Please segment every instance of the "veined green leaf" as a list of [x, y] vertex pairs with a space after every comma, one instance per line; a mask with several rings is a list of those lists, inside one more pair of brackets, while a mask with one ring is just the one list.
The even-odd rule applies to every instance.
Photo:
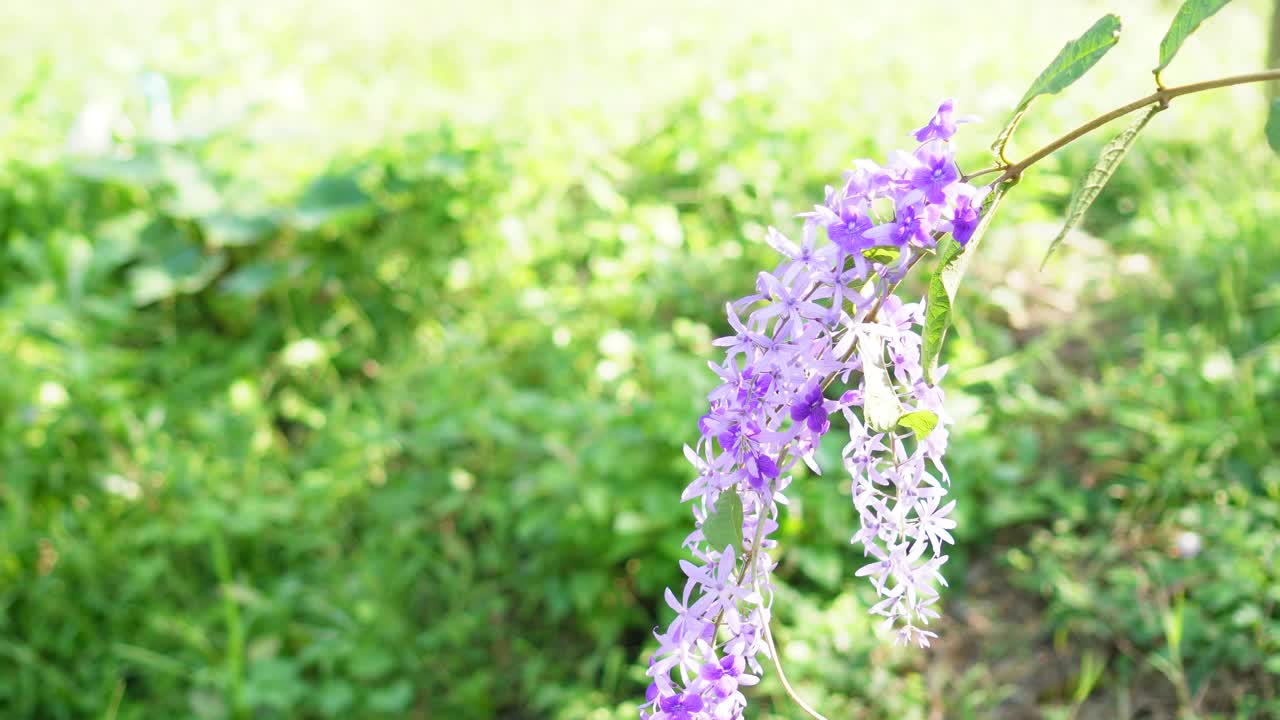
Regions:
[[743, 544], [743, 506], [738, 492], [732, 487], [721, 493], [715, 505], [715, 511], [706, 518], [701, 529], [709, 545], [717, 551], [722, 551], [727, 545], [732, 545], [736, 552], [740, 552]]
[[914, 433], [918, 440], [924, 440], [937, 426], [939, 419], [936, 414], [928, 410], [916, 410], [903, 415], [898, 419], [897, 424], [908, 429]]
[[1155, 114], [1165, 108], [1158, 104], [1152, 106], [1135, 120], [1131, 125], [1109, 142], [1093, 166], [1082, 179], [1072, 196], [1063, 227], [1050, 245], [1041, 264], [1042, 268], [1067, 235], [1076, 227], [1118, 168], [1139, 134]]
[[1033, 83], [1019, 103], [1019, 107], [1024, 107], [1035, 97], [1042, 94], [1055, 94], [1065, 89], [1081, 77], [1117, 43], [1122, 28], [1120, 18], [1112, 13], [1101, 18], [1088, 30], [1075, 40], [1068, 42], [1050, 64]]
[[862, 336], [857, 344], [864, 378], [864, 413], [867, 424], [873, 431], [882, 432], [891, 430], [897, 423], [902, 413], [901, 404], [892, 386], [884, 361], [883, 339], [877, 336]]
[[1121, 26], [1119, 16], [1108, 14], [1100, 19], [1080, 37], [1067, 43], [1054, 59], [1036, 79], [1018, 103], [1010, 120], [999, 134], [992, 148], [997, 157], [1004, 163], [1004, 150], [1012, 134], [1024, 115], [1031, 101], [1041, 94], [1056, 94], [1069, 86], [1082, 76], [1118, 42]]
[[1271, 103], [1265, 127], [1265, 133], [1270, 147], [1278, 154], [1280, 154], [1280, 98]]
[[922, 361], [927, 381], [932, 381], [946, 333], [951, 323], [951, 314], [956, 293], [969, 261], [976, 251], [1004, 195], [1011, 185], [1003, 184], [994, 188], [985, 200], [981, 218], [966, 247], [961, 247], [955, 240], [948, 236], [939, 243], [938, 249], [939, 261], [928, 287], [925, 324], [923, 334]]
[[1160, 44], [1159, 53], [1159, 64], [1153, 71], [1158, 77], [1162, 70], [1168, 66], [1186, 39], [1207, 19], [1227, 4], [1231, 0], [1186, 0], [1179, 9]]

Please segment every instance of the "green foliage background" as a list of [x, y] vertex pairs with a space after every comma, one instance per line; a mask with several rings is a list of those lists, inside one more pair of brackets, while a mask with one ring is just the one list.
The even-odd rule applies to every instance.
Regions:
[[[864, 4], [508, 3], [76, 3], [57, 0], [0, 6], [0, 635], [0, 716], [18, 718], [630, 718], [643, 688], [643, 662], [691, 517], [676, 500], [689, 475], [678, 448], [695, 436], [725, 300], [742, 294], [770, 259], [763, 228], [785, 230], [855, 156], [883, 157], [948, 94], [987, 120], [964, 129], [964, 167], [974, 169], [1018, 94], [1061, 43], [1109, 9], [1123, 13], [1126, 36], [1084, 81], [1032, 109], [1010, 151], [1015, 158], [1110, 105], [1144, 94], [1172, 4], [929, 3]], [[1263, 146], [1261, 92], [1248, 86], [1179, 100], [1152, 124], [1078, 232], [1044, 272], [1035, 270], [1078, 177], [1106, 137], [1092, 139], [1035, 169], [1008, 199], [967, 279], [945, 355], [954, 414], [952, 477], [961, 508], [939, 647], [926, 653], [892, 648], [866, 614], [870, 588], [854, 579], [853, 517], [840, 471], [802, 479], [781, 531], [780, 640], [796, 684], [832, 718], [1280, 716], [1280, 242], [1280, 166]], [[1164, 75], [1170, 84], [1257, 69], [1263, 56], [1265, 3], [1236, 2], [1204, 26]], [[150, 137], [140, 77], [162, 72], [172, 89], [177, 138]], [[93, 158], [73, 153], [66, 138], [86, 102], [104, 109], [114, 148]], [[758, 718], [796, 717], [771, 678], [753, 694]], [[1194, 557], [1176, 550], [1184, 532], [1202, 543]]]

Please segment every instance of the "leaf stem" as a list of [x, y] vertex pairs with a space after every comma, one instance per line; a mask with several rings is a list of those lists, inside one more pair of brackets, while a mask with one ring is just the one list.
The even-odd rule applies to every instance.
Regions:
[[1163, 88], [1147, 96], [1115, 109], [1088, 122], [1045, 146], [1018, 162], [1008, 165], [992, 185], [1019, 178], [1027, 168], [1083, 136], [1114, 120], [1153, 104], [1167, 105], [1171, 99], [1184, 95], [1242, 84], [1280, 80], [1280, 67], [1263, 71], [1226, 77], [1179, 86]]

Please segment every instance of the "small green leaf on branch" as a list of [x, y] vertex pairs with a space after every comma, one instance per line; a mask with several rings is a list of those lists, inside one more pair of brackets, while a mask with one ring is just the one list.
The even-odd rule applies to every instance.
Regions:
[[862, 251], [865, 258], [872, 262], [884, 265], [890, 264], [898, 259], [900, 254], [900, 249], [892, 246], [875, 246]]
[[1227, 4], [1231, 0], [1186, 0], [1179, 9], [1160, 44], [1159, 53], [1159, 64], [1153, 71], [1159, 81], [1160, 74], [1171, 62], [1186, 39], [1199, 28], [1203, 22]]
[[909, 430], [915, 434], [918, 440], [924, 440], [937, 426], [939, 419], [935, 413], [927, 410], [917, 410], [902, 415], [896, 424]]
[[703, 534], [709, 545], [717, 551], [722, 551], [727, 546], [732, 545], [736, 552], [740, 552], [743, 544], [743, 507], [741, 499], [735, 488], [729, 488], [721, 493], [715, 504], [715, 511], [706, 518], [702, 527]]
[[1065, 89], [1081, 77], [1118, 42], [1122, 24], [1118, 16], [1109, 14], [1100, 19], [1088, 30], [1078, 38], [1068, 42], [1054, 59], [1036, 79], [1018, 103], [1010, 120], [999, 134], [991, 149], [1001, 161], [1005, 164], [1004, 150], [1011, 136], [1034, 98], [1044, 94], [1055, 94]]

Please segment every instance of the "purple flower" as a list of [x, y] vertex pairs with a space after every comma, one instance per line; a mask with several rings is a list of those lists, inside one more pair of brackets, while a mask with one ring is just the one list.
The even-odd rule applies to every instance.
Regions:
[[766, 273], [759, 273], [758, 284], [768, 296], [773, 298], [773, 302], [756, 312], [753, 316], [761, 320], [766, 320], [776, 316], [782, 318], [777, 327], [787, 329], [789, 338], [794, 339], [800, 335], [806, 319], [821, 317], [826, 310], [808, 299], [807, 294], [782, 281], [776, 276]]
[[838, 219], [827, 226], [827, 234], [831, 241], [845, 253], [854, 254], [873, 246], [874, 243], [865, 237], [865, 233], [873, 227], [873, 223], [867, 215], [853, 207], [848, 203], [844, 203]]
[[[856, 574], [870, 579], [880, 599], [870, 610], [899, 627], [899, 639], [924, 645], [935, 635], [921, 628], [934, 616], [945, 546], [953, 542], [952, 502], [944, 500], [949, 479], [943, 461], [949, 436], [942, 389], [925, 378], [921, 362], [923, 303], [906, 303], [889, 293], [919, 247], [934, 247], [934, 231], [949, 232], [964, 245], [977, 223], [981, 194], [960, 180], [950, 150], [940, 144], [953, 136], [957, 122], [949, 100], [917, 137], [932, 144], [911, 155], [897, 152], [886, 168], [861, 159], [804, 219], [802, 242], [797, 244], [771, 228], [766, 241], [783, 258], [774, 270], [758, 274], [755, 290], [725, 307], [733, 334], [713, 341], [726, 351], [723, 361], [710, 364], [720, 383], [708, 396], [709, 410], [699, 421], [700, 439], [683, 449], [696, 474], [680, 498], [693, 503], [696, 528], [684, 540], [693, 560], [679, 561], [686, 578], [680, 593], [669, 590], [663, 596], [675, 615], [664, 631], [653, 631], [658, 647], [647, 673], [651, 680], [640, 717], [652, 720], [741, 720], [746, 701], [739, 686], [755, 684], [762, 669], [758, 656], [765, 652], [764, 632], [773, 599], [771, 548], [794, 468], [802, 462], [819, 474], [817, 444], [831, 430], [830, 414], [839, 411], [848, 422], [849, 438], [841, 453], [843, 467], [850, 472], [854, 510], [860, 526], [852, 537], [871, 561]], [[933, 412], [938, 422], [928, 437], [915, 438], [902, 426], [874, 427], [869, 405], [884, 398], [886, 382], [903, 411]], [[725, 493], [734, 493], [743, 508], [741, 546], [711, 547], [701, 528]], [[902, 247], [896, 267], [876, 264], [877, 281], [868, 284], [872, 265], [861, 251], [878, 245]], [[870, 344], [879, 349], [880, 387], [868, 386]], [[850, 385], [837, 402], [824, 397], [824, 384], [836, 378]], [[892, 210], [893, 220], [875, 225], [878, 213]], [[818, 239], [824, 227], [830, 245]]]
[[936, 153], [922, 149], [914, 158], [919, 162], [907, 172], [907, 180], [912, 188], [921, 191], [928, 202], [936, 204], [946, 204], [946, 189], [959, 179], [959, 172], [950, 153]]
[[973, 205], [971, 197], [966, 194], [961, 194], [956, 199], [951, 222], [953, 238], [963, 247], [970, 240], [976, 229], [980, 218], [980, 208]]
[[745, 673], [745, 662], [740, 655], [729, 654], [721, 658], [718, 662], [713, 659], [702, 666], [699, 671], [699, 678], [713, 688], [717, 698], [727, 698], [738, 690], [739, 685], [752, 685], [759, 681], [757, 677]]
[[736, 602], [748, 599], [753, 591], [740, 585], [735, 572], [735, 556], [733, 550], [720, 553], [718, 561], [706, 567], [700, 567], [682, 559], [679, 564], [682, 570], [691, 582], [701, 586], [705, 594], [700, 601], [710, 599], [710, 602], [702, 606], [705, 611], [713, 613], [723, 610], [736, 612]]
[[860, 198], [869, 200], [876, 195], [886, 192], [890, 189], [894, 181], [893, 174], [889, 171], [870, 160], [862, 159], [854, 162], [855, 169], [846, 174], [845, 197], [850, 198]]
[[917, 205], [907, 205], [898, 209], [898, 215], [895, 221], [879, 225], [864, 233], [867, 237], [873, 239], [877, 245], [886, 245], [904, 247], [913, 242], [921, 246], [932, 246], [932, 225], [926, 212]]
[[789, 279], [799, 272], [814, 272], [828, 264], [827, 255], [830, 248], [816, 248], [816, 231], [812, 224], [806, 223], [803, 232], [801, 245], [797, 246], [774, 228], [770, 228], [766, 236], [766, 243], [789, 260], [786, 264], [790, 266], [787, 272], [780, 275]]
[[954, 113], [954, 103], [953, 99], [947, 99], [939, 107], [936, 113], [925, 126], [913, 131], [913, 135], [917, 141], [922, 143], [932, 140], [948, 141], [955, 135], [959, 123], [971, 122], [973, 118], [967, 117], [955, 118]]
[[752, 367], [748, 367], [743, 371], [738, 388], [737, 402], [748, 407], [759, 403], [765, 396], [772, 384], [773, 376], [767, 372], [759, 373]]
[[940, 499], [935, 495], [918, 506], [916, 511], [918, 523], [917, 532], [923, 539], [927, 539], [931, 544], [935, 555], [941, 555], [943, 543], [954, 544], [954, 539], [948, 531], [956, 527], [956, 522], [947, 517], [957, 504], [953, 500], [940, 507]]
[[749, 351], [753, 346], [765, 346], [770, 344], [770, 338], [758, 332], [752, 330], [743, 324], [733, 308], [733, 304], [726, 304], [726, 312], [728, 321], [735, 332], [734, 335], [722, 337], [712, 341], [713, 346], [728, 348], [727, 357], [732, 360], [736, 355]]
[[664, 697], [659, 701], [659, 705], [667, 720], [695, 720], [695, 714], [703, 711], [704, 703], [701, 696], [690, 692]]
[[669, 588], [664, 591], [665, 599], [669, 607], [677, 613], [673, 625], [678, 625], [682, 627], [697, 628], [701, 626], [704, 613], [711, 600], [708, 596], [699, 597], [696, 602], [690, 605], [690, 596], [693, 589], [692, 585], [686, 584], [683, 600], [678, 600]]
[[791, 419], [797, 423], [804, 422], [810, 431], [819, 435], [824, 434], [830, 427], [827, 410], [825, 409], [823, 392], [820, 384], [815, 383], [793, 402], [790, 411]]
[[756, 453], [749, 456], [744, 463], [744, 467], [750, 486], [757, 491], [763, 491], [767, 485], [768, 481], [776, 479], [780, 473], [778, 466], [767, 454]]

